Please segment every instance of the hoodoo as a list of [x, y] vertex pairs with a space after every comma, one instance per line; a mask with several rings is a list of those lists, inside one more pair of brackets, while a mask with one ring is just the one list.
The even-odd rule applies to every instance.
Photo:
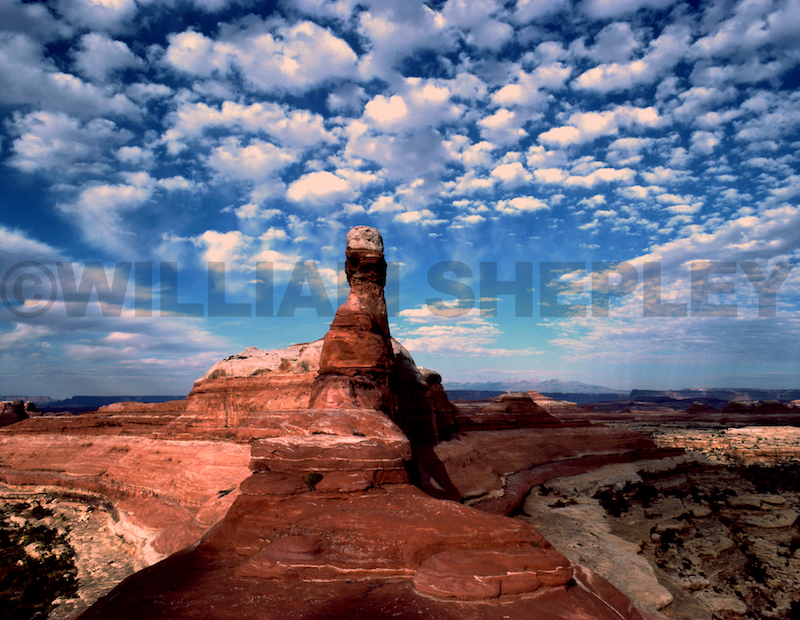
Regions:
[[391, 415], [394, 409], [389, 386], [389, 375], [394, 363], [384, 292], [387, 267], [383, 252], [383, 241], [377, 229], [365, 226], [356, 226], [348, 232], [345, 269], [350, 291], [345, 303], [339, 308], [324, 340], [319, 363], [319, 372], [313, 384], [310, 402], [310, 408], [363, 408], [380, 410]]

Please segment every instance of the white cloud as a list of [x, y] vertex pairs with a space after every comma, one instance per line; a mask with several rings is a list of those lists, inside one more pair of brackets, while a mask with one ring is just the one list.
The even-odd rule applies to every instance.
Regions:
[[82, 36], [78, 49], [75, 53], [75, 65], [79, 72], [91, 79], [101, 82], [105, 81], [111, 73], [130, 68], [144, 68], [144, 61], [133, 53], [124, 42], [111, 39], [103, 35], [95, 33], [90, 33]]
[[497, 13], [502, 12], [502, 8], [493, 0], [449, 0], [441, 10], [441, 15], [447, 26], [459, 28], [466, 33], [466, 43], [485, 49], [498, 50], [513, 37], [514, 30], [509, 24], [496, 19]]
[[184, 140], [200, 138], [207, 129], [224, 128], [230, 131], [237, 130], [255, 134], [263, 133], [275, 137], [285, 146], [301, 149], [322, 143], [329, 143], [335, 141], [335, 137], [324, 128], [324, 120], [321, 116], [302, 109], [290, 109], [275, 103], [255, 103], [247, 106], [231, 101], [225, 101], [218, 109], [202, 102], [181, 104], [172, 116], [173, 126], [165, 133], [164, 138], [172, 152], [178, 152], [186, 147]]
[[243, 30], [225, 29], [218, 40], [212, 40], [200, 33], [188, 31], [168, 37], [170, 42], [164, 57], [166, 62], [176, 69], [207, 78], [216, 72], [226, 76], [235, 66], [254, 88], [265, 91], [284, 89], [291, 91], [301, 91], [332, 78], [355, 77], [357, 57], [347, 43], [313, 22], [302, 21], [292, 25], [282, 25], [270, 33], [266, 23], [251, 23]]
[[613, 135], [617, 133], [620, 128], [638, 128], [657, 127], [663, 124], [663, 120], [655, 107], [651, 106], [646, 108], [625, 105], [601, 112], [575, 112], [568, 119], [569, 125], [553, 128], [539, 134], [539, 141], [549, 145], [564, 146], [592, 141], [600, 136]]
[[154, 159], [154, 154], [152, 150], [143, 148], [136, 146], [125, 146], [119, 148], [116, 153], [116, 156], [118, 160], [124, 163], [143, 166], [147, 167], [152, 166]]
[[254, 240], [239, 231], [220, 232], [213, 230], [209, 230], [192, 239], [193, 243], [200, 249], [202, 263], [215, 262], [221, 262], [225, 264], [226, 271], [238, 271], [247, 267], [254, 268], [256, 265], [248, 265], [252, 253], [251, 246]]
[[150, 200], [156, 185], [154, 180], [147, 173], [126, 174], [127, 182], [116, 184], [96, 184], [83, 189], [75, 202], [57, 204], [58, 209], [72, 217], [89, 243], [110, 250], [120, 252], [120, 258], [130, 253], [132, 234], [123, 224], [124, 213], [134, 211]]
[[714, 151], [715, 147], [721, 142], [718, 134], [707, 131], [695, 131], [691, 137], [691, 151], [701, 155], [711, 155]]
[[529, 23], [543, 17], [555, 14], [569, 9], [570, 5], [569, 0], [518, 0], [515, 8], [514, 17], [516, 21], [524, 24]]
[[436, 217], [436, 216], [430, 209], [422, 209], [420, 210], [411, 210], [396, 214], [393, 219], [395, 222], [399, 222], [405, 224], [414, 224], [424, 226], [432, 226], [444, 223], [447, 221]]
[[592, 188], [601, 183], [609, 183], [618, 182], [626, 184], [630, 184], [636, 176], [635, 171], [629, 168], [618, 169], [605, 167], [596, 170], [587, 175], [574, 175], [567, 178], [564, 182], [565, 185]]
[[380, 168], [378, 176], [391, 179], [415, 179], [425, 175], [439, 175], [448, 163], [454, 159], [454, 155], [446, 149], [442, 135], [434, 129], [424, 128], [402, 135], [381, 134], [371, 131], [369, 126], [358, 120], [353, 120], [346, 126], [348, 140], [343, 157], [355, 167], [359, 167], [364, 160], [376, 163]]
[[496, 203], [496, 210], [500, 213], [507, 215], [519, 215], [523, 213], [541, 211], [550, 209], [549, 205], [541, 200], [531, 196], [519, 196], [508, 200], [501, 200]]
[[513, 111], [503, 108], [501, 108], [494, 113], [478, 121], [481, 137], [490, 142], [501, 144], [514, 144], [529, 134], [521, 127], [526, 120]]
[[393, 81], [398, 77], [397, 67], [418, 49], [444, 50], [454, 45], [456, 38], [446, 21], [441, 15], [422, 3], [398, 2], [375, 3], [369, 11], [361, 12], [358, 17], [358, 33], [365, 39], [367, 52], [359, 61], [359, 69], [363, 79], [368, 80], [375, 77]]
[[20, 137], [15, 139], [12, 146], [14, 154], [6, 163], [26, 172], [45, 170], [57, 171], [63, 174], [97, 174], [108, 170], [109, 166], [104, 154], [104, 149], [127, 140], [130, 134], [117, 128], [113, 122], [105, 119], [97, 119], [84, 123], [63, 113], [56, 113], [37, 111], [24, 116], [16, 115], [10, 124]]
[[690, 31], [684, 27], [677, 26], [665, 28], [664, 33], [650, 43], [650, 48], [643, 58], [627, 62], [615, 62], [605, 63], [584, 72], [574, 82], [575, 88], [607, 92], [628, 89], [640, 84], [650, 84], [673, 69], [676, 64], [689, 53]]
[[571, 67], [566, 66], [559, 62], [537, 67], [531, 74], [521, 70], [516, 75], [516, 82], [508, 84], [500, 89], [492, 95], [492, 101], [499, 106], [515, 106], [542, 107], [552, 96], [547, 94], [545, 90], [558, 90], [563, 88], [572, 71]]
[[402, 205], [396, 202], [393, 196], [383, 195], [374, 200], [369, 209], [369, 213], [387, 213], [399, 211], [405, 209]]
[[443, 80], [413, 78], [405, 78], [399, 94], [389, 96], [377, 95], [365, 105], [363, 118], [364, 122], [377, 130], [392, 132], [408, 131], [425, 127], [436, 127], [442, 124], [458, 120], [464, 111], [465, 106], [451, 102], [450, 84]]
[[287, 191], [287, 197], [291, 200], [298, 203], [309, 203], [313, 205], [322, 204], [352, 200], [355, 194], [352, 184], [348, 181], [328, 171], [309, 172], [290, 184]]
[[496, 346], [497, 341], [503, 336], [503, 332], [496, 324], [480, 317], [478, 308], [468, 309], [457, 299], [455, 303], [441, 302], [430, 307], [408, 309], [400, 311], [399, 316], [414, 327], [403, 326], [397, 331], [397, 336], [409, 351], [416, 354], [422, 353], [431, 355], [481, 357], [502, 357], [536, 354], [536, 350], [519, 348], [515, 350], [504, 349]]
[[511, 163], [501, 164], [492, 170], [491, 176], [498, 180], [504, 185], [510, 187], [514, 187], [529, 182], [532, 178], [531, 174], [518, 162], [509, 162]]
[[137, 5], [135, 0], [60, 0], [58, 4], [59, 12], [71, 22], [77, 25], [104, 30], [114, 31], [122, 29], [127, 25], [137, 12]]
[[13, 105], [29, 105], [45, 111], [61, 111], [81, 119], [92, 119], [100, 115], [112, 113], [138, 118], [140, 110], [124, 95], [98, 88], [81, 80], [76, 76], [58, 71], [52, 61], [44, 59], [42, 46], [23, 35], [16, 34], [0, 37], [0, 102]]
[[454, 227], [459, 227], [470, 226], [480, 224], [484, 222], [485, 218], [479, 214], [461, 214], [453, 218]]
[[8, 228], [0, 223], [0, 259], [16, 261], [21, 259], [25, 260], [36, 259], [43, 260], [49, 258], [62, 258], [61, 252], [48, 244], [37, 240], [29, 236], [23, 231]]
[[222, 145], [213, 149], [206, 162], [209, 167], [229, 178], [237, 180], [245, 180], [257, 182], [265, 180], [296, 160], [295, 155], [270, 143], [259, 140], [251, 140], [247, 146], [241, 146], [238, 139], [233, 137], [223, 140]]

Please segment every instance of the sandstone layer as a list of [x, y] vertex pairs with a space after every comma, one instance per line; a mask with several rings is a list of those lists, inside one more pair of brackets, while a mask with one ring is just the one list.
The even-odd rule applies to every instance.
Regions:
[[752, 426], [743, 428], [711, 429], [683, 429], [653, 433], [653, 439], [657, 444], [666, 448], [678, 448], [686, 450], [701, 452], [717, 463], [732, 465], [772, 465], [800, 460], [800, 428], [792, 426]]

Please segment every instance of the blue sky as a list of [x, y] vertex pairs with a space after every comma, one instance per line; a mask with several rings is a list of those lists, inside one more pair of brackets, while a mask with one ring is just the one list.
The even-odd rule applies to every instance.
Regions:
[[338, 301], [346, 231], [362, 223], [381, 229], [392, 268], [391, 328], [421, 365], [438, 369], [447, 381], [560, 378], [620, 388], [800, 387], [800, 269], [792, 270], [800, 243], [800, 1], [676, 2], [669, 0], [363, 1], [290, 0], [268, 3], [239, 0], [68, 0], [39, 3], [0, 0], [0, 276], [4, 287], [0, 316], [0, 393], [64, 397], [76, 394], [184, 394], [214, 361], [255, 345], [266, 350], [323, 337]]

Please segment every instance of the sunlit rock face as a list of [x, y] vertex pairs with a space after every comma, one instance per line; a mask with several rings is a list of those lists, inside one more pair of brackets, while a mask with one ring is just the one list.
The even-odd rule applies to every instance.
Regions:
[[28, 418], [28, 414], [25, 405], [22, 401], [0, 401], [0, 427], [7, 426]]
[[377, 229], [359, 225], [348, 232], [345, 268], [350, 291], [346, 301], [338, 310], [328, 332], [325, 336], [319, 363], [319, 372], [312, 389], [310, 408], [357, 408], [376, 409], [392, 414], [393, 406], [388, 380], [394, 361], [384, 294], [386, 278], [386, 263], [383, 253], [383, 242]]

